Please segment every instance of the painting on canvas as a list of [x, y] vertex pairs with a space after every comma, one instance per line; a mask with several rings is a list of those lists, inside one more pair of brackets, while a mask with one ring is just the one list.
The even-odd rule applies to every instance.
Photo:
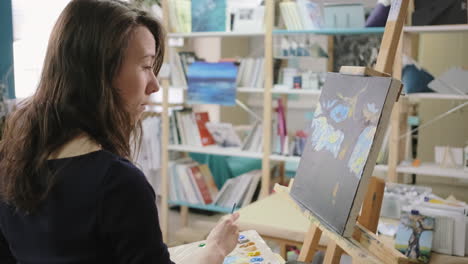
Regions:
[[236, 93], [236, 81], [238, 68], [233, 62], [225, 62], [211, 63], [198, 61], [191, 64], [188, 68], [187, 78], [188, 80], [188, 104], [208, 104], [231, 105], [235, 105]]
[[389, 77], [371, 77], [346, 75], [335, 73], [327, 73], [325, 85], [315, 110], [314, 117], [311, 124], [311, 132], [301, 159], [292, 190], [291, 195], [300, 205], [314, 214], [318, 219], [341, 235], [347, 237], [351, 236], [364, 195], [367, 190], [368, 181], [371, 175], [390, 115], [391, 110], [402, 83]]

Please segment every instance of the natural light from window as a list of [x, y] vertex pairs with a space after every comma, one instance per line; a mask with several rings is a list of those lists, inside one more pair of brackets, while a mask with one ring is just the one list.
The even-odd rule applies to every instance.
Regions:
[[47, 44], [51, 30], [60, 13], [70, 0], [47, 0], [43, 1], [21, 0], [12, 0], [14, 36], [14, 44], [13, 42], [14, 55], [15, 93], [17, 98], [24, 98], [33, 95], [37, 87], [46, 51]]

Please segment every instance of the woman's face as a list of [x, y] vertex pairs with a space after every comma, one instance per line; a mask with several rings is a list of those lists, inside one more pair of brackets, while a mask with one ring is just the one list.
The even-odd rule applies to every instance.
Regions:
[[124, 54], [123, 62], [119, 71], [114, 80], [114, 85], [120, 93], [127, 109], [133, 119], [138, 120], [145, 109], [145, 107], [149, 102], [149, 96], [153, 93], [159, 91], [159, 84], [154, 73], [155, 49], [155, 40], [151, 32], [145, 26], [138, 26], [134, 31]]

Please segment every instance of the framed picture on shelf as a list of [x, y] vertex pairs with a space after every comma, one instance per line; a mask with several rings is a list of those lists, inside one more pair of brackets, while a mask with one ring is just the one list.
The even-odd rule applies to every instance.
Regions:
[[265, 10], [264, 6], [257, 6], [259, 7], [245, 8], [239, 8], [234, 11], [233, 32], [263, 32], [264, 24], [264, 16]]

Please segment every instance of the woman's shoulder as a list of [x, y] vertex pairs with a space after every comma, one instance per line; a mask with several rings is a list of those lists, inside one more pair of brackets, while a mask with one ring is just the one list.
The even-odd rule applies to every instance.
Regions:
[[[69, 178], [70, 174], [77, 176], [76, 174], [87, 175], [92, 177], [84, 177], [100, 185], [117, 184], [147, 185], [146, 179], [141, 170], [128, 160], [113, 153], [106, 150], [99, 150], [81, 155], [67, 158], [52, 160], [50, 164], [67, 175], [66, 177]], [[85, 180], [81, 177], [82, 180]]]

